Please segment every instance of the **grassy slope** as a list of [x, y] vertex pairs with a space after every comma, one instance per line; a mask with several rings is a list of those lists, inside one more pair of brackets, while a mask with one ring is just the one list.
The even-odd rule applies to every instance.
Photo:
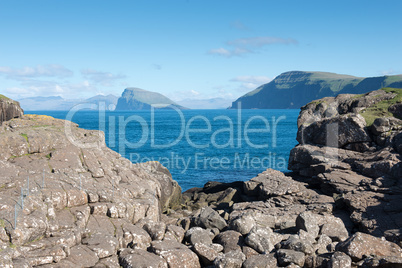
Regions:
[[5, 100], [9, 100], [9, 98], [1, 94], [0, 95], [0, 100], [5, 99]]
[[394, 104], [398, 103], [402, 103], [402, 88], [382, 88], [387, 92], [392, 92], [397, 94], [398, 95], [394, 98], [390, 100], [385, 100], [378, 103], [370, 107], [365, 109], [360, 113], [365, 119], [368, 126], [372, 125], [375, 119], [381, 117], [393, 117], [394, 115], [388, 111], [388, 108]]

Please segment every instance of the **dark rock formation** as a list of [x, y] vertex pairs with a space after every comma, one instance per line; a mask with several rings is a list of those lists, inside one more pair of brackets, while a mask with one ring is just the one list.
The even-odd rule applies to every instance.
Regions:
[[2, 122], [10, 120], [10, 119], [22, 117], [23, 113], [24, 113], [20, 106], [20, 104], [16, 101], [10, 99], [2, 95], [0, 95], [0, 126]]

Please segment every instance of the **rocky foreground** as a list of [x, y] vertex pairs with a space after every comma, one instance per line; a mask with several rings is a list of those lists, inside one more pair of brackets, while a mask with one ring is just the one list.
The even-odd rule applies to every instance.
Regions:
[[[74, 136], [83, 144], [99, 144], [93, 148], [78, 148], [65, 136], [64, 121], [42, 116], [28, 116], [4, 122], [0, 131], [0, 203], [2, 220], [0, 231], [0, 266], [5, 267], [242, 267], [402, 267], [401, 231], [402, 223], [401, 182], [402, 174], [401, 155], [402, 151], [401, 90], [381, 90], [364, 95], [342, 95], [313, 102], [303, 107], [299, 117], [298, 145], [291, 152], [289, 167], [293, 172], [286, 175], [270, 168], [249, 181], [224, 184], [209, 181], [203, 188], [191, 189], [182, 194], [180, 188], [166, 169], [156, 162], [134, 165], [106, 147], [102, 133], [73, 127]], [[29, 192], [24, 199], [24, 205], [14, 225], [13, 213], [23, 190], [30, 176]]]

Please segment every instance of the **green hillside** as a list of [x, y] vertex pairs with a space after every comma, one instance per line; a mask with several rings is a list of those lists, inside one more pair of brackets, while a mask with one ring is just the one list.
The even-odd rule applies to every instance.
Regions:
[[314, 100], [343, 93], [351, 93], [360, 94], [386, 87], [393, 87], [397, 88], [402, 87], [402, 75], [375, 77], [364, 78], [341, 74], [322, 72], [314, 72], [293, 71], [283, 73], [270, 82], [244, 95], [232, 103], [232, 108], [253, 109], [273, 109], [290, 108], [297, 109], [306, 104]]

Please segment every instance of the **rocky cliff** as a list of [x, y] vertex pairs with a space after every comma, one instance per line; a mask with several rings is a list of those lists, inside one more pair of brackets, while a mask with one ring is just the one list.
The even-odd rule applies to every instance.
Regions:
[[19, 103], [4, 96], [5, 95], [0, 95], [0, 124], [5, 121], [15, 118], [21, 117], [23, 115], [23, 111], [20, 106]]
[[80, 129], [77, 125], [46, 116], [26, 115], [21, 118], [4, 122], [0, 131], [0, 248], [0, 267], [31, 267], [41, 265], [47, 267], [120, 267], [117, 253], [119, 248], [125, 248], [129, 244], [140, 244], [140, 248], [147, 247], [151, 240], [147, 232], [134, 224], [144, 225], [144, 222], [159, 222], [163, 211], [180, 202], [180, 188], [172, 179], [168, 170], [156, 162], [151, 162], [134, 165], [128, 160], [106, 147], [103, 132]]
[[402, 87], [402, 75], [363, 78], [332, 73], [318, 72], [293, 71], [282, 73], [270, 82], [259, 87], [236, 100], [232, 105], [232, 109], [297, 109], [313, 100], [328, 97], [335, 96], [339, 94], [350, 93], [358, 94], [365, 93], [385, 87]]
[[400, 206], [402, 181], [402, 122], [399, 112], [402, 106], [402, 89], [387, 88], [362, 95], [340, 95], [334, 98], [326, 98], [312, 102], [302, 108], [298, 120], [299, 128], [297, 138], [300, 144], [291, 151], [288, 168], [305, 177], [308, 183], [318, 188], [328, 195], [334, 195], [340, 203], [344, 204], [351, 213], [351, 218], [360, 230], [395, 241], [401, 241], [402, 206]]

